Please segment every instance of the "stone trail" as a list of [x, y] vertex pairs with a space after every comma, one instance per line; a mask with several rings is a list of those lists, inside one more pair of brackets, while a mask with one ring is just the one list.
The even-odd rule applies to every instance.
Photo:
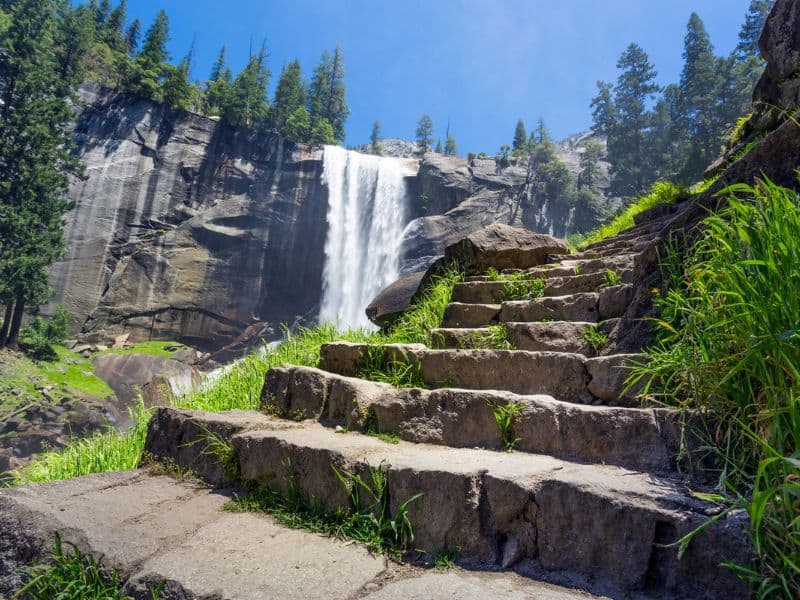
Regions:
[[[150, 517], [126, 531], [114, 524], [73, 523], [77, 537], [127, 568], [132, 590], [160, 577], [182, 591], [175, 598], [198, 598], [214, 588], [221, 598], [240, 598], [244, 579], [252, 597], [310, 597], [324, 589], [327, 597], [479, 597], [567, 597], [577, 591], [535, 588], [540, 580], [614, 598], [746, 598], [747, 590], [721, 563], [726, 560], [746, 562], [750, 555], [744, 512], [724, 514], [697, 535], [681, 558], [671, 544], [723, 510], [691, 494], [699, 485], [679, 470], [678, 455], [695, 443], [682, 424], [693, 416], [641, 404], [636, 391], [624, 389], [629, 366], [645, 356], [615, 352], [616, 344], [588, 343], [590, 327], [615, 340], [641, 280], [637, 263], [648, 250], [659, 222], [643, 225], [573, 255], [549, 253], [536, 261], [520, 257], [527, 268], [516, 278], [545, 279], [543, 297], [530, 300], [506, 300], [504, 286], [477, 274], [457, 285], [441, 326], [431, 331], [431, 344], [371, 346], [340, 342], [323, 345], [319, 369], [286, 365], [268, 371], [261, 397], [263, 411], [285, 417], [236, 411], [218, 414], [162, 408], [152, 420], [145, 449], [158, 460], [169, 460], [215, 486], [228, 487], [238, 484], [204, 448], [210, 431], [234, 447], [239, 475], [286, 493], [290, 486], [330, 508], [346, 505], [349, 497], [332, 467], [362, 474], [379, 465], [387, 473], [391, 511], [419, 492], [424, 495], [408, 508], [415, 535], [413, 547], [433, 555], [444, 549], [459, 549], [459, 564], [471, 571], [420, 574], [409, 566], [400, 580], [383, 585], [381, 573], [397, 571], [356, 546], [276, 527], [269, 519], [252, 515], [200, 516], [191, 534], [176, 534], [181, 541], [128, 559], [97, 540], [134, 538]], [[386, 362], [401, 362], [425, 381], [428, 389], [400, 388], [359, 378], [363, 366], [378, 355]], [[517, 439], [514, 453], [505, 452], [494, 411], [512, 403], [518, 406], [508, 437]], [[182, 484], [136, 475], [126, 484], [133, 499], [150, 485], [164, 492]], [[21, 502], [21, 495], [58, 494], [58, 485], [6, 492], [4, 502]], [[469, 260], [485, 269], [488, 257], [507, 267], [508, 255], [470, 252]], [[509, 344], [503, 348], [483, 347], [500, 326]], [[225, 558], [218, 577], [209, 577], [211, 555]], [[195, 510], [174, 508], [178, 524]], [[396, 445], [373, 436], [376, 432], [398, 436]], [[54, 513], [42, 503], [36, 509], [49, 519]], [[82, 490], [75, 496], [88, 502], [94, 492]], [[316, 560], [303, 562], [305, 544]], [[196, 491], [203, 498], [219, 496], [209, 491]], [[164, 537], [171, 529], [153, 523]], [[131, 546], [149, 543], [146, 535]], [[287, 583], [292, 568], [296, 585]]]

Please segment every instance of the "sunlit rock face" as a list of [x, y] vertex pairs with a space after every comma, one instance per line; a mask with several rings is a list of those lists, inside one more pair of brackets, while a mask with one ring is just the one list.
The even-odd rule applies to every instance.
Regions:
[[[430, 153], [422, 157], [374, 157], [334, 148], [322, 149], [286, 141], [274, 134], [233, 129], [212, 118], [169, 110], [152, 102], [122, 97], [86, 84], [81, 89], [82, 109], [76, 125], [77, 152], [86, 168], [85, 179], [73, 183], [70, 194], [77, 207], [66, 216], [67, 255], [51, 269], [51, 285], [58, 293], [46, 312], [61, 302], [72, 312], [74, 331], [91, 340], [130, 333], [130, 340], [176, 339], [205, 350], [225, 349], [226, 355], [239, 353], [260, 339], [280, 337], [280, 324], [321, 318], [344, 325], [364, 325], [366, 305], [377, 290], [399, 274], [426, 268], [449, 243], [491, 223], [500, 222], [561, 236], [597, 217], [569, 208], [531, 202], [530, 187], [523, 198], [518, 192], [527, 178], [524, 160], [499, 167], [494, 158], [463, 159]], [[574, 136], [559, 146], [559, 156], [576, 172], [584, 136]]]
[[321, 183], [322, 151], [283, 141], [279, 136], [232, 130], [214, 120], [187, 113], [174, 114], [150, 102], [113, 98], [85, 86], [81, 92], [86, 105], [76, 126], [79, 155], [86, 167], [86, 180], [75, 182], [70, 193], [77, 207], [66, 216], [67, 256], [52, 269], [51, 285], [59, 292], [53, 303], [63, 302], [73, 314], [75, 327], [85, 334], [131, 332], [131, 340], [157, 338], [178, 339], [214, 349], [225, 345], [253, 324], [291, 322], [299, 315], [315, 313], [320, 299], [326, 228], [327, 194]]

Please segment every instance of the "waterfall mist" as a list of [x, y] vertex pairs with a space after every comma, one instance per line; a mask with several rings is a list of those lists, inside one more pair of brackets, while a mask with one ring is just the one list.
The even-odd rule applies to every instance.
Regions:
[[399, 251], [408, 208], [408, 195], [404, 178], [412, 174], [400, 159], [379, 157], [345, 150], [336, 146], [325, 146], [323, 180], [328, 189], [327, 233], [320, 321], [335, 323], [342, 328], [371, 327], [363, 310], [378, 292], [397, 278], [399, 271]]

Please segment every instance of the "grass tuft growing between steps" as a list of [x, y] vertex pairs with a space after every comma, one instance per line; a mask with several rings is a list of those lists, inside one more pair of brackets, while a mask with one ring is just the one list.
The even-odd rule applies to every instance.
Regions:
[[610, 222], [585, 235], [581, 240], [574, 238], [572, 242], [578, 242], [580, 249], [620, 233], [634, 226], [634, 216], [657, 206], [674, 203], [686, 194], [685, 189], [668, 182], [657, 182], [652, 187], [649, 193], [636, 199], [624, 209]]
[[631, 379], [646, 383], [646, 392], [670, 405], [701, 409], [710, 415], [708, 445], [719, 449], [720, 489], [734, 491], [733, 505], [747, 508], [759, 564], [735, 566], [736, 572], [751, 583], [757, 598], [800, 598], [800, 194], [765, 181], [754, 187], [736, 185], [726, 189], [730, 205], [705, 221], [701, 235], [690, 250], [680, 273], [667, 278], [668, 289], [660, 301], [659, 342], [647, 351], [651, 361], [636, 368]]
[[408, 515], [408, 507], [423, 495], [416, 494], [398, 505], [393, 514], [390, 509], [390, 502], [388, 476], [382, 465], [375, 467], [368, 464], [364, 475], [331, 467], [348, 494], [349, 505], [332, 509], [326, 508], [314, 498], [304, 498], [297, 486], [291, 461], [284, 465], [287, 480], [285, 494], [260, 484], [251, 484], [250, 490], [244, 495], [236, 498], [225, 506], [226, 510], [237, 512], [261, 512], [271, 515], [280, 523], [285, 526], [357, 541], [363, 543], [372, 551], [386, 554], [397, 560], [407, 551], [414, 538], [412, 525]]

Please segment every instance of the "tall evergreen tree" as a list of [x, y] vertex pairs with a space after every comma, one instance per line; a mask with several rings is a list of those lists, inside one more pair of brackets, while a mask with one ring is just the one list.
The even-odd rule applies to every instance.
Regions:
[[720, 147], [717, 107], [719, 91], [722, 82], [720, 76], [720, 63], [714, 54], [714, 48], [706, 31], [703, 22], [696, 13], [692, 13], [688, 22], [683, 54], [684, 64], [680, 78], [681, 102], [681, 125], [686, 133], [686, 137], [692, 140], [691, 153], [685, 167], [683, 177], [691, 182], [701, 176], [703, 170], [718, 154]]
[[231, 93], [233, 73], [226, 63], [226, 46], [223, 45], [217, 59], [213, 65], [205, 96], [205, 113], [212, 115], [220, 114], [227, 103]]
[[524, 123], [522, 119], [519, 119], [516, 125], [512, 146], [513, 153], [526, 153], [528, 148], [528, 139]]
[[452, 133], [448, 132], [446, 138], [444, 148], [444, 154], [447, 156], [456, 156], [458, 152], [457, 143]]
[[160, 65], [168, 60], [167, 43], [169, 39], [169, 21], [165, 10], [160, 10], [157, 14], [151, 26], [148, 30], [141, 50], [137, 56], [137, 61], [144, 69], [157, 69]]
[[[78, 67], [63, 67], [58, 60], [67, 55], [58, 47], [57, 22], [52, 3], [39, 0], [20, 0], [4, 4], [14, 25], [0, 32], [0, 48], [12, 50], [0, 52], [0, 229], [0, 302], [6, 305], [6, 319], [0, 334], [0, 346], [15, 347], [25, 308], [36, 309], [48, 296], [46, 267], [63, 254], [64, 247], [62, 224], [63, 214], [73, 206], [66, 198], [70, 175], [81, 171], [77, 159], [71, 154], [74, 88], [81, 81]], [[77, 63], [82, 59], [73, 53], [70, 58]]]
[[774, 4], [775, 0], [751, 0], [745, 17], [745, 21], [742, 26], [738, 37], [739, 41], [736, 50], [738, 56], [740, 60], [745, 60], [749, 57], [753, 57], [760, 58], [760, 52], [758, 46], [758, 41], [765, 24], [768, 15]]
[[375, 155], [382, 155], [381, 136], [381, 126], [380, 122], [376, 120], [373, 125], [373, 126], [370, 138], [371, 142], [370, 147], [370, 152]]
[[271, 127], [285, 136], [284, 128], [289, 117], [293, 113], [301, 106], [305, 105], [305, 92], [301, 76], [301, 66], [298, 60], [292, 60], [283, 70], [279, 80], [270, 114]]
[[267, 89], [269, 77], [269, 71], [266, 64], [266, 50], [263, 46], [258, 54], [251, 57], [246, 67], [236, 76], [229, 94], [222, 108], [222, 116], [225, 121], [234, 126], [256, 126], [266, 123], [269, 112], [269, 106], [267, 98]]
[[584, 147], [584, 151], [580, 156], [580, 164], [581, 170], [578, 177], [577, 186], [579, 190], [585, 187], [591, 187], [595, 186], [597, 179], [601, 173], [599, 163], [602, 151], [602, 144], [596, 140], [592, 139], [587, 141]]
[[128, 54], [132, 56], [136, 54], [138, 50], [139, 40], [141, 29], [141, 21], [137, 18], [130, 24], [126, 30], [124, 38], [125, 42], [125, 46]]
[[127, 13], [126, 0], [122, 0], [109, 14], [104, 25], [102, 38], [107, 45], [114, 50], [122, 52], [126, 51], [126, 41], [124, 33], [124, 27], [127, 21]]
[[421, 155], [431, 150], [433, 142], [433, 123], [431, 117], [425, 114], [419, 119], [415, 134], [417, 145], [417, 152]]
[[620, 57], [616, 67], [621, 70], [614, 91], [614, 105], [617, 117], [616, 122], [608, 138], [608, 151], [613, 171], [612, 191], [623, 196], [633, 196], [645, 190], [652, 180], [651, 166], [646, 155], [647, 143], [646, 135], [650, 117], [647, 111], [647, 104], [650, 99], [659, 89], [655, 82], [656, 72], [644, 50], [636, 44], [630, 44]]
[[350, 111], [345, 99], [344, 66], [342, 48], [337, 45], [333, 55], [325, 51], [313, 74], [308, 96], [309, 111], [313, 128], [321, 119], [326, 119], [332, 126], [336, 141], [341, 142], [345, 139], [344, 126]]
[[592, 131], [597, 135], [607, 136], [616, 124], [617, 117], [612, 94], [613, 84], [607, 82], [597, 81], [598, 94], [592, 99], [591, 104], [593, 122]]

